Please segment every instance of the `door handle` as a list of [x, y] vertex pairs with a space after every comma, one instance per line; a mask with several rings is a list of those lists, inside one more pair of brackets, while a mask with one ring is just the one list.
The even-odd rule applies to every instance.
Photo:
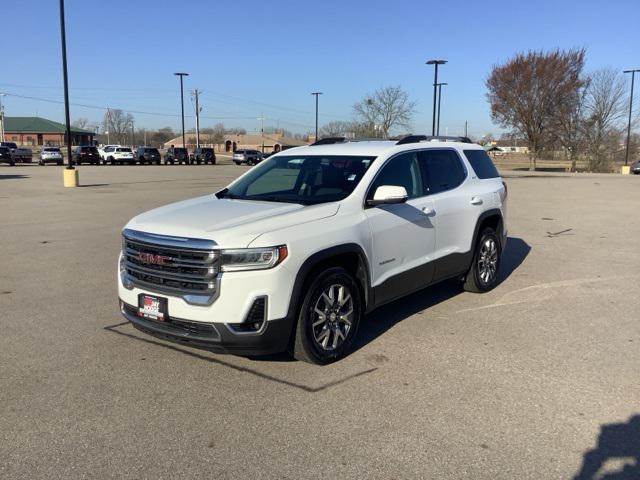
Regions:
[[435, 210], [433, 208], [429, 207], [424, 207], [421, 209], [422, 215], [426, 216], [430, 216], [435, 214]]
[[473, 198], [472, 196], [470, 203], [473, 205], [482, 205], [483, 201], [482, 199], [476, 196], [474, 196]]

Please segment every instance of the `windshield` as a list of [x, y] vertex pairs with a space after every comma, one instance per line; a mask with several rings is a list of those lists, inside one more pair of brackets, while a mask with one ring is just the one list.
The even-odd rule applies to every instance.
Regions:
[[44, 148], [43, 151], [46, 152], [60, 152], [60, 149], [58, 148]]
[[123, 152], [130, 153], [133, 151], [129, 148], [117, 148], [116, 151], [119, 152]]
[[373, 161], [375, 157], [347, 156], [276, 156], [264, 161], [235, 183], [218, 194], [218, 198], [224, 198], [313, 204], [337, 201], [346, 198], [355, 188]]

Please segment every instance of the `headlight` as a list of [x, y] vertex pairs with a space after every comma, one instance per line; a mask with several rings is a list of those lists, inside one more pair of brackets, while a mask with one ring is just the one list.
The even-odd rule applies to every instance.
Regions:
[[280, 263], [288, 256], [288, 251], [286, 246], [277, 246], [279, 247], [256, 248], [222, 250], [221, 254], [222, 258], [221, 270], [224, 272], [270, 269]]

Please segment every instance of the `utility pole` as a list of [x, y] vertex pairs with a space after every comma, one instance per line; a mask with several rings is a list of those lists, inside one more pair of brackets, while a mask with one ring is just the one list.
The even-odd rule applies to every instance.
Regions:
[[134, 120], [132, 120], [131, 125], [131, 145], [132, 149], [134, 147], [135, 139]]
[[183, 82], [183, 77], [190, 74], [182, 72], [178, 72], [173, 74], [180, 77], [180, 85], [181, 103], [181, 107], [182, 129], [182, 148], [186, 148], [185, 138], [184, 119], [184, 105]]
[[427, 65], [434, 65], [435, 69], [434, 68], [433, 99], [433, 107], [432, 130], [432, 136], [436, 136], [436, 111], [437, 95], [438, 73], [438, 66], [446, 64], [447, 62], [446, 60], [438, 59], [433, 59], [426, 62]]
[[2, 104], [2, 97], [7, 95], [4, 93], [0, 93], [0, 141], [5, 141], [4, 130], [5, 132], [4, 123], [4, 108]]
[[144, 144], [146, 147], [147, 143], [147, 134], [146, 129], [147, 128], [143, 129], [144, 139]]
[[468, 121], [465, 120], [464, 132], [464, 136], [467, 137], [468, 137]]
[[640, 72], [640, 69], [634, 69], [630, 70], [626, 70], [622, 73], [632, 73], [631, 82], [631, 87], [629, 108], [629, 112], [627, 132], [626, 146], [625, 159], [625, 166], [628, 166], [629, 149], [631, 130], [632, 113], [633, 103], [634, 86], [635, 74], [636, 72]]
[[318, 101], [319, 95], [320, 95], [324, 94], [321, 92], [312, 92], [311, 95], [315, 96], [315, 141], [318, 141], [318, 105], [319, 105]]
[[449, 84], [447, 83], [438, 83], [438, 92], [437, 113], [437, 124], [436, 135], [440, 136], [439, 135], [440, 123], [441, 101], [442, 95], [442, 91], [441, 87], [444, 85], [445, 86]]
[[200, 148], [200, 132], [199, 115], [200, 111], [199, 102], [199, 96], [200, 92], [196, 89], [192, 92], [192, 94], [195, 100], [195, 105], [196, 127], [196, 148]]

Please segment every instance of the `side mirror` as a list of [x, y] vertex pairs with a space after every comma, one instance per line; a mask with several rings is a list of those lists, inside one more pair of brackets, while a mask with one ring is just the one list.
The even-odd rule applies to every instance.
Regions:
[[367, 201], [367, 205], [371, 206], [395, 204], [407, 202], [408, 196], [406, 189], [401, 186], [383, 185], [376, 188], [373, 198]]

